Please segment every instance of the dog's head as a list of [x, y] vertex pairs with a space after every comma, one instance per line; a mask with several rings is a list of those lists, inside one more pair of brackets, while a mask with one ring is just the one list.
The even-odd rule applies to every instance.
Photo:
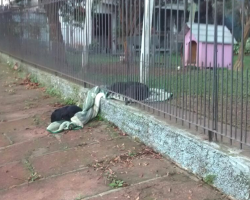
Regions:
[[62, 118], [61, 111], [59, 110], [55, 110], [51, 115], [51, 122], [60, 121]]

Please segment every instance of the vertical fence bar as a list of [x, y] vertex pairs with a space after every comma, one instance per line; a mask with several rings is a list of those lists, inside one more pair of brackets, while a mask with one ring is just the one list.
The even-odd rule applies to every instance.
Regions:
[[[124, 2], [127, 0], [122, 0], [121, 2], [122, 4], [120, 6], [120, 10], [122, 10], [120, 14], [121, 20], [120, 18], [121, 22], [121, 38], [123, 49], [123, 54], [121, 54], [125, 56], [123, 57], [125, 62], [126, 62], [126, 52], [125, 54], [126, 49], [125, 49], [126, 47], [125, 46], [126, 44], [124, 39], [125, 35], [124, 37], [124, 30], [125, 32], [124, 27], [125, 22], [124, 19]], [[124, 71], [125, 73], [124, 66], [122, 66], [122, 67], [121, 73], [122, 77], [122, 81], [126, 80], [124, 78]], [[119, 87], [119, 91], [121, 91], [121, 85], [117, 86]]]
[[239, 138], [237, 138], [237, 134], [238, 128], [237, 130], [238, 116], [238, 95], [239, 79], [239, 69], [237, 69], [236, 72], [236, 84], [235, 99], [235, 113], [237, 113], [233, 116], [235, 116], [235, 123], [233, 125], [235, 126], [235, 130], [234, 137], [235, 140]]
[[[241, 111], [240, 127], [240, 149], [244, 148], [243, 147], [243, 77], [244, 73], [243, 75], [244, 65], [244, 56], [245, 52], [244, 51], [244, 46], [246, 45], [241, 45], [242, 56], [241, 59], [241, 106], [240, 113]], [[245, 5], [245, 0], [243, 0], [241, 1], [242, 5], [241, 4], [242, 8], [242, 24], [241, 22], [242, 26], [242, 34], [241, 36], [242, 40], [242, 44], [244, 41], [244, 29], [245, 31], [244, 26], [245, 22], [244, 18], [245, 12], [245, 8], [244, 3]], [[237, 117], [237, 113], [236, 111], [236, 115]], [[237, 124], [236, 125], [237, 127]]]
[[[218, 52], [217, 43], [218, 38], [217, 33], [218, 29], [217, 28], [217, 9], [218, 3], [217, 5], [217, 0], [215, 0], [215, 20], [214, 25], [215, 23], [214, 30], [214, 55], [213, 72], [213, 130], [217, 131], [218, 129], [218, 94], [218, 67], [217, 56]], [[217, 137], [216, 138], [217, 140]]]
[[[172, 46], [173, 48], [173, 0], [171, 0], [170, 13], [170, 53], [169, 57], [170, 55], [169, 61], [170, 65], [169, 63], [169, 80], [170, 78], [169, 84], [169, 88], [168, 86], [169, 90], [167, 91], [172, 91], [173, 87], [172, 88], [173, 80], [173, 62], [172, 58], [173, 52]], [[171, 121], [172, 117], [171, 119], [172, 113], [172, 101], [170, 98], [169, 103], [169, 108], [170, 106], [169, 115]]]
[[[233, 67], [234, 59], [233, 61], [233, 56], [232, 56], [231, 65], [232, 66], [231, 73], [231, 90], [230, 107], [230, 144], [232, 145], [233, 128], [233, 100], [233, 76], [234, 72]], [[232, 23], [232, 35], [234, 36], [234, 16], [235, 2], [236, 1], [232, 0], [232, 20], [233, 18]], [[234, 38], [233, 36], [232, 39], [232, 44], [234, 44]], [[234, 51], [233, 53], [233, 47], [232, 49], [232, 55], [233, 55]]]
[[179, 0], [177, 0], [177, 12], [176, 23], [176, 27], [177, 31], [175, 36], [176, 40], [176, 47], [175, 51], [176, 57], [176, 62], [175, 60], [176, 64], [176, 81], [175, 79], [176, 84], [175, 93], [176, 93], [175, 106], [175, 114], [176, 118], [175, 119], [177, 124], [177, 120], [178, 112], [177, 103], [179, 96], [179, 90], [178, 88], [179, 84], [178, 79], [179, 81], [179, 64], [178, 60], [179, 52], [178, 48], [179, 40], [179, 8], [180, 10], [179, 3], [180, 3]]
[[[158, 34], [157, 38], [159, 47], [159, 55], [157, 57], [158, 66], [157, 67], [157, 88], [160, 89], [161, 89], [162, 75], [160, 73], [161, 67], [162, 69], [161, 58], [161, 34], [162, 36], [161, 29], [161, 2], [159, 2], [158, 7], [159, 7], [158, 12]], [[157, 108], [158, 110], [158, 117], [160, 114], [161, 106], [161, 102], [158, 102]], [[163, 94], [160, 94], [160, 99], [162, 95]], [[163, 50], [164, 52], [164, 48], [163, 46]], [[156, 77], [155, 78], [156, 80]]]
[[128, 14], [129, 9], [128, 6], [128, 0], [126, 0], [125, 3], [125, 14], [126, 14], [125, 18], [126, 22], [125, 21], [126, 26], [125, 35], [125, 39], [127, 46], [126, 44], [126, 49], [125, 51], [127, 55], [125, 56], [127, 56], [126, 63], [126, 82], [129, 82], [129, 64], [130, 56], [128, 50], [129, 52], [128, 44], [129, 46], [128, 41], [129, 36], [128, 27], [129, 29]]
[[197, 63], [196, 68], [197, 72], [196, 76], [198, 81], [197, 80], [196, 86], [197, 84], [196, 91], [196, 130], [198, 130], [198, 123], [199, 107], [199, 97], [198, 92], [199, 94], [200, 80], [199, 76], [200, 68], [200, 62], [199, 64], [200, 60], [200, 5], [201, 7], [200, 2], [200, 0], [198, 0], [198, 39], [197, 37], [198, 42], [196, 43], [198, 43], [197, 50], [198, 53], [196, 54], [197, 58]]
[[225, 47], [224, 49], [225, 43], [225, 37], [224, 39], [225, 35], [225, 0], [223, 0], [222, 5], [223, 3], [223, 9], [222, 13], [223, 11], [222, 26], [223, 26], [222, 29], [222, 50], [221, 63], [222, 61], [221, 69], [222, 73], [221, 71], [221, 98], [220, 96], [221, 100], [221, 130], [220, 128], [221, 136], [221, 141], [223, 141], [223, 134], [224, 118], [223, 120], [224, 114], [224, 97], [223, 99], [224, 95], [224, 67], [225, 69], [224, 62], [224, 53]]
[[[157, 66], [155, 57], [156, 51], [156, 45], [155, 38], [157, 38], [157, 32], [156, 15], [156, 5], [154, 0], [153, 7], [153, 18], [152, 27], [149, 27], [149, 31], [151, 31], [150, 37], [152, 38], [149, 40], [150, 51], [153, 51], [149, 53], [149, 57], [151, 57], [151, 63], [150, 61], [148, 65], [149, 67], [149, 82], [150, 88], [154, 87], [156, 84], [156, 78], [155, 80], [156, 72], [156, 68]], [[156, 105], [154, 104], [152, 105], [153, 109], [153, 113], [154, 115]]]
[[[192, 51], [193, 35], [193, 20], [194, 22], [193, 15], [193, 4], [194, 4], [193, 0], [191, 0], [191, 7], [189, 13], [189, 25], [190, 31], [189, 42], [189, 46], [188, 63], [189, 61], [187, 71], [188, 69], [189, 73], [187, 73], [187, 77], [189, 74], [189, 84], [187, 82], [187, 85], [189, 85], [186, 93], [186, 115], [188, 115], [187, 120], [188, 118], [189, 124], [189, 128], [191, 128], [191, 102], [191, 94], [192, 88], [191, 90], [192, 84], [191, 80], [192, 72], [192, 68], [194, 63], [191, 62], [193, 62], [192, 58], [192, 54], [193, 50]], [[188, 91], [189, 89], [189, 97], [188, 95]], [[189, 109], [188, 106], [188, 101], [189, 103]], [[187, 80], [188, 82], [188, 79]]]
[[[205, 69], [202, 70], [205, 70], [205, 76], [204, 93], [204, 111], [203, 115], [204, 117], [204, 121], [203, 126], [206, 127], [206, 120], [208, 120], [208, 128], [209, 126], [209, 117], [207, 115], [207, 98], [206, 100], [207, 96], [207, 70], [208, 66], [207, 59], [207, 51], [208, 53], [207, 49], [208, 33], [208, 1], [206, 1], [206, 31], [205, 48], [205, 65], [204, 63]], [[209, 109], [208, 112], [210, 112]], [[209, 98], [210, 100], [210, 95]], [[204, 131], [205, 133], [205, 130]]]
[[245, 112], [246, 110], [245, 123], [245, 144], [248, 144], [247, 140], [248, 134], [248, 102], [249, 98], [248, 100], [249, 96], [249, 71], [247, 68], [246, 73], [246, 85], [247, 83], [246, 92], [246, 108]]
[[[155, 2], [154, 0], [152, 5], [150, 2], [148, 2], [149, 8], [148, 16], [146, 16], [146, 13], [144, 13], [145, 19], [149, 21], [144, 23], [150, 24], [146, 27], [148, 27], [148, 34], [147, 38], [148, 37], [147, 41], [148, 43], [148, 51], [146, 55], [146, 65], [145, 74], [144, 83], [146, 84], [148, 83], [150, 88], [152, 88], [152, 79], [150, 71], [150, 65], [154, 59], [153, 60], [151, 56], [152, 54], [152, 39], [151, 41], [152, 35], [152, 27], [153, 29], [155, 22], [154, 24], [155, 14], [154, 10], [155, 6]], [[151, 19], [152, 17], [152, 23], [150, 23]], [[150, 12], [151, 10], [152, 8], [152, 13]], [[149, 0], [144, 0], [147, 1], [151, 1]], [[154, 16], [151, 16], [152, 15]], [[149, 109], [150, 111], [150, 108]], [[154, 113], [154, 110], [153, 111]]]
[[[164, 44], [164, 49], [167, 49], [167, 19], [166, 21], [167, 17], [167, 1], [165, 0], [164, 3], [164, 42], [163, 40]], [[164, 89], [166, 92], [166, 69], [167, 65], [166, 58], [167, 57], [166, 54], [166, 50], [164, 50]], [[164, 118], [166, 117], [165, 112], [166, 114], [166, 104], [168, 104], [164, 102], [164, 109], [163, 107], [164, 114]], [[164, 100], [165, 98], [165, 92], [164, 94]]]
[[[186, 65], [185, 60], [185, 52], [186, 48], [185, 37], [186, 19], [186, 14], [187, 0], [184, 0], [184, 13], [183, 30], [183, 56], [182, 63], [183, 61], [182, 72], [183, 75], [182, 80], [182, 119], [186, 119], [185, 118], [185, 103], [184, 105], [185, 99], [185, 72], [187, 71], [186, 68], [185, 63]], [[182, 121], [182, 125], [184, 125], [184, 120]]]

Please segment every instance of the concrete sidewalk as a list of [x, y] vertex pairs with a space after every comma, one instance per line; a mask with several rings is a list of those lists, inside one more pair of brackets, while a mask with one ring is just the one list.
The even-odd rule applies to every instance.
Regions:
[[54, 135], [46, 133], [46, 128], [49, 123], [51, 113], [58, 105], [59, 99], [47, 95], [43, 88], [24, 80], [17, 78], [17, 72], [12, 70], [5, 66], [1, 65], [0, 70], [0, 182], [0, 200], [62, 200], [101, 199], [110, 200], [114, 199], [153, 200], [183, 200], [187, 199], [200, 200], [223, 200], [228, 199], [220, 193], [177, 167], [171, 162], [144, 145], [132, 140], [125, 134], [108, 122], [99, 117], [91, 122], [81, 130], [65, 132], [61, 134]]

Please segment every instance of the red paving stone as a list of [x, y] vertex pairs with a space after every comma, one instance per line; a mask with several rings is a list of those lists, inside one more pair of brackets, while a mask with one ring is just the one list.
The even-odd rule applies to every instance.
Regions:
[[0, 200], [9, 200], [13, 199], [20, 200], [35, 200], [33, 199], [40, 200], [73, 200], [81, 196], [89, 196], [93, 195], [109, 190], [108, 186], [104, 184], [104, 179], [97, 173], [92, 170], [86, 169], [79, 172], [72, 173], [57, 177], [45, 180], [35, 182], [31, 184], [12, 189], [11, 192], [7, 191], [0, 193]]
[[129, 140], [125, 140], [122, 138], [117, 138], [119, 139], [104, 142], [102, 143], [95, 143], [87, 145], [82, 146], [83, 142], [79, 141], [78, 142], [80, 146], [66, 150], [53, 153], [39, 157], [34, 157], [31, 161], [33, 165], [37, 172], [43, 176], [50, 176], [54, 174], [58, 174], [73, 170], [79, 168], [85, 167], [92, 163], [112, 158], [119, 154], [120, 148], [124, 153], [130, 151], [138, 151], [140, 147], [134, 148], [133, 142], [130, 141], [130, 144], [124, 145]]
[[[105, 141], [113, 139], [114, 137], [111, 136], [107, 131], [107, 126], [108, 125], [104, 124], [99, 125], [97, 130], [91, 127], [87, 127], [83, 129], [74, 131], [70, 131], [63, 135], [63, 137], [61, 137], [61, 141], [67, 143], [71, 145], [71, 146], [75, 144], [76, 146], [79, 142], [77, 141], [81, 140], [85, 142], [85, 143], [89, 143]], [[94, 134], [93, 132], [94, 130]]]
[[0, 134], [5, 133], [16, 131], [20, 131], [29, 129], [34, 128], [36, 127], [34, 123], [34, 119], [32, 117], [30, 118], [20, 119], [20, 120], [8, 122], [0, 122]]
[[117, 176], [118, 179], [123, 180], [127, 183], [129, 184], [133, 184], [155, 178], [156, 177], [160, 176], [164, 176], [168, 174], [174, 174], [181, 173], [180, 171], [176, 172], [176, 167], [173, 165], [171, 165], [163, 159], [158, 159], [143, 157], [145, 158], [136, 158], [127, 164], [120, 164], [113, 166], [111, 166], [111, 169], [116, 172]]
[[[34, 98], [27, 100], [18, 102], [13, 105], [14, 104], [9, 104], [5, 105], [1, 104], [0, 107], [0, 111], [5, 114], [8, 113], [12, 113], [14, 109], [17, 112], [22, 111], [27, 113], [28, 112], [32, 112], [32, 109], [37, 108], [43, 109], [43, 108], [48, 106], [48, 104], [52, 103], [56, 100], [50, 98], [48, 99], [44, 99], [45, 95], [43, 98], [34, 97]], [[43, 112], [45, 111], [43, 110], [42, 110]]]
[[21, 162], [13, 162], [15, 163], [11, 163], [4, 166], [0, 166], [0, 190], [8, 188], [15, 185], [19, 185], [23, 183], [27, 182], [29, 176], [29, 172], [28, 171]]
[[29, 129], [21, 131], [18, 131], [6, 133], [6, 134], [13, 143], [17, 143], [24, 142], [30, 140], [39, 138], [48, 135], [48, 132], [42, 128], [32, 128], [34, 129]]
[[[10, 105], [18, 103], [21, 103], [34, 98], [39, 96], [41, 97], [43, 96], [38, 94], [41, 94], [39, 90], [23, 90], [21, 91], [16, 90], [15, 89], [14, 94], [10, 94], [7, 92], [5, 92], [4, 96], [2, 96], [0, 97], [0, 101], [2, 105]], [[7, 95], [12, 98], [6, 98]], [[18, 93], [16, 92], [18, 91]]]
[[6, 138], [7, 137], [3, 135], [5, 134], [0, 134], [0, 148], [3, 147], [10, 145], [10, 141]]
[[[122, 136], [121, 131], [117, 129], [107, 122], [94, 120], [85, 126], [83, 130], [71, 131], [53, 135], [46, 132], [46, 128], [50, 121], [50, 115], [54, 108], [50, 105], [58, 100], [46, 96], [40, 89], [28, 90], [23, 86], [12, 84], [16, 81], [14, 73], [7, 68], [0, 65], [0, 91], [4, 93], [0, 98], [1, 104], [0, 109], [6, 106], [0, 114], [0, 200], [51, 200], [109, 199], [160, 200], [182, 200], [186, 199], [201, 200], [226, 200], [215, 190], [207, 186], [200, 186], [200, 182], [193, 179], [166, 159], [161, 158], [158, 154], [146, 152], [145, 146], [137, 143], [126, 136]], [[113, 190], [108, 184], [113, 180], [124, 181], [124, 187], [120, 190]], [[9, 92], [10, 87], [14, 92]]]
[[53, 108], [49, 106], [43, 106], [45, 107], [35, 108], [31, 108], [33, 109], [19, 111], [6, 114], [5, 115], [4, 119], [6, 122], [11, 121], [16, 121], [21, 119], [30, 118], [28, 117], [33, 116], [37, 114], [38, 113], [42, 114], [40, 113], [47, 112], [53, 110]]
[[206, 186], [202, 186], [201, 184], [194, 181], [189, 181], [188, 184], [181, 181], [182, 180], [169, 181], [168, 178], [159, 178], [159, 179], [148, 182], [135, 185], [132, 187], [124, 188], [120, 191], [114, 192], [107, 194], [101, 194], [104, 196], [98, 196], [90, 198], [84, 198], [87, 200], [89, 199], [94, 200], [113, 200], [117, 199], [122, 200], [126, 200], [130, 199], [137, 200], [226, 200], [227, 198], [216, 191], [211, 192], [212, 188]]
[[[118, 136], [118, 132], [114, 137], [114, 134], [107, 130], [108, 124], [104, 125], [103, 123], [99, 122], [99, 126], [97, 128], [93, 128], [89, 129], [89, 128], [84, 129], [75, 131], [70, 131], [65, 134], [61, 134], [57, 135], [59, 140], [64, 146], [65, 147], [69, 148], [83, 146], [90, 144], [97, 143], [96, 145], [96, 149], [92, 151], [92, 156], [95, 156], [95, 152], [99, 153], [99, 154], [104, 152], [107, 150], [113, 150], [114, 154], [120, 152], [125, 152], [129, 150], [133, 150], [134, 148], [139, 149], [139, 145], [136, 142], [129, 140], [125, 137]], [[103, 145], [103, 142], [105, 142], [105, 145]]]
[[59, 141], [52, 137], [44, 137], [46, 138], [42, 138], [39, 140], [28, 141], [26, 142], [15, 144], [13, 146], [0, 150], [0, 165], [7, 163], [21, 160], [21, 159], [35, 154], [43, 149], [43, 153], [47, 153], [58, 150], [60, 147]]
[[78, 149], [80, 150], [74, 149], [70, 149], [72, 150], [65, 151], [61, 151], [46, 155], [38, 157], [33, 158], [35, 159], [30, 159], [35, 169], [41, 176], [46, 177], [63, 173], [74, 170], [75, 169], [86, 167], [93, 162], [93, 159], [88, 155], [89, 153], [85, 150], [87, 149]]

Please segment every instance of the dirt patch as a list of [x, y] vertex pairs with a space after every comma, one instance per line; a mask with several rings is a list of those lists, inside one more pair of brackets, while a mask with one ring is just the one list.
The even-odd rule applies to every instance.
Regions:
[[32, 83], [31, 79], [30, 74], [26, 76], [25, 79], [22, 80], [20, 84], [20, 85], [24, 85], [26, 88], [27, 89], [37, 89], [39, 87], [39, 83], [38, 82], [34, 82], [34, 80]]

